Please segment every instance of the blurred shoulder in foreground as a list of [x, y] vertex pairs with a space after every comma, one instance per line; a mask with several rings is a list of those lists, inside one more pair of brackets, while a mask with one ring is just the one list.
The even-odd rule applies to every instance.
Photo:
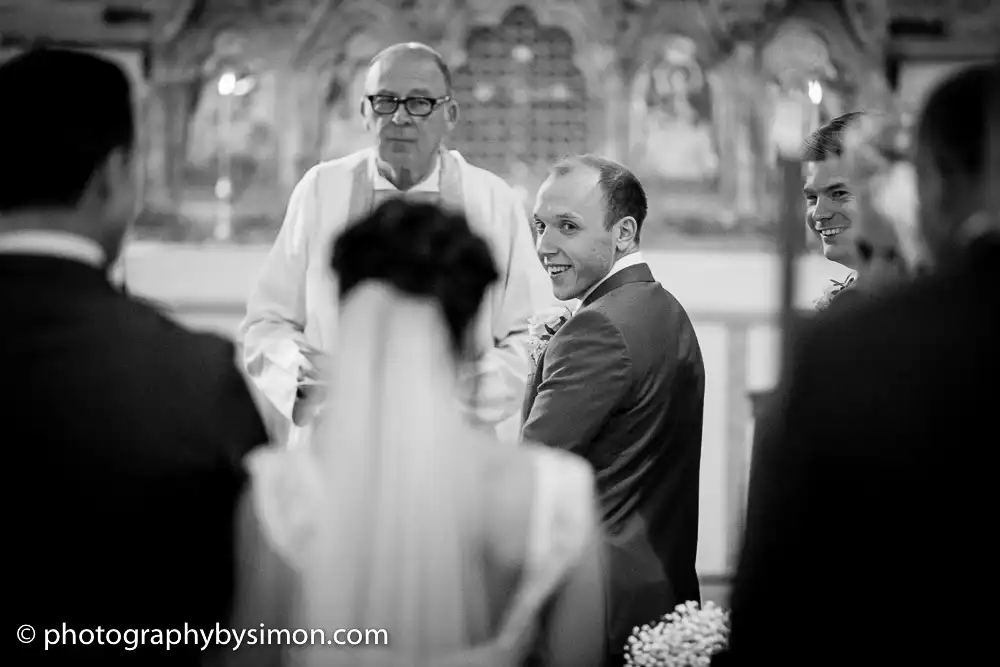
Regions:
[[[996, 430], [996, 392], [989, 390], [1000, 376], [1000, 360], [994, 351], [1000, 336], [1000, 232], [996, 225], [997, 123], [997, 65], [972, 67], [946, 81], [930, 96], [918, 128], [916, 161], [922, 230], [934, 266], [930, 274], [867, 300], [832, 309], [802, 331], [766, 434], [755, 450], [744, 543], [733, 591], [731, 649], [713, 662], [718, 665], [781, 664], [879, 665], [912, 662], [973, 662], [981, 647], [953, 640], [955, 636], [988, 636], [986, 605], [993, 599], [978, 578], [982, 554], [991, 553], [992, 498], [987, 502], [993, 468], [984, 464]], [[976, 220], [975, 235], [968, 234], [970, 220]]]

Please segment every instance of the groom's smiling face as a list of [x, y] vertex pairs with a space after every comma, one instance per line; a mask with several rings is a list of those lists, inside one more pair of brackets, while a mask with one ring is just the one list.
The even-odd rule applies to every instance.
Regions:
[[580, 298], [594, 285], [609, 273], [614, 263], [616, 249], [614, 228], [606, 229], [607, 214], [604, 194], [599, 181], [599, 171], [585, 166], [578, 166], [564, 174], [554, 174], [545, 181], [538, 193], [534, 213], [537, 252], [552, 281], [554, 295], [561, 300]]

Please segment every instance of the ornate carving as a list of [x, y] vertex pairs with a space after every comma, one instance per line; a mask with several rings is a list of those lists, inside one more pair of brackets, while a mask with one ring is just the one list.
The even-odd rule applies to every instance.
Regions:
[[868, 49], [875, 51], [881, 51], [887, 38], [890, 16], [887, 0], [842, 0], [842, 6], [856, 38]]
[[833, 64], [827, 44], [817, 33], [796, 22], [790, 22], [782, 26], [763, 50], [763, 62], [765, 70], [774, 77], [782, 88], [788, 90], [795, 89], [804, 91], [809, 81], [819, 79], [836, 79], [837, 71]]
[[[648, 11], [629, 15], [629, 33], [620, 35], [616, 43], [629, 39], [636, 44], [630, 48], [626, 45], [626, 53], [631, 52], [635, 55], [634, 69], [623, 69], [627, 75], [633, 74], [645, 64], [660, 57], [666, 35], [680, 35], [692, 40], [695, 44], [699, 60], [705, 69], [710, 69], [726, 58], [736, 40], [732, 35], [725, 18], [713, 12], [711, 7], [696, 0], [675, 0], [651, 5]], [[759, 4], [751, 1], [750, 5]]]
[[892, 20], [922, 23], [937, 24], [942, 28], [945, 40], [981, 39], [995, 42], [996, 36], [1000, 31], [1000, 5], [994, 0], [887, 0], [887, 11]]
[[467, 62], [456, 70], [454, 78], [456, 96], [461, 103], [464, 119], [454, 135], [455, 143], [471, 161], [504, 175], [517, 165], [533, 170], [540, 164], [553, 161], [565, 153], [586, 151], [588, 144], [587, 91], [583, 75], [574, 63], [574, 42], [562, 27], [540, 25], [534, 13], [524, 5], [510, 10], [497, 26], [471, 28], [466, 43]]
[[[665, 35], [661, 40], [659, 53], [641, 66], [633, 82], [630, 157], [642, 172], [668, 181], [679, 181], [689, 183], [712, 183], [718, 174], [719, 158], [713, 120], [713, 98], [710, 83], [696, 41], [684, 35]], [[670, 146], [670, 151], [664, 151], [664, 146]]]
[[789, 0], [707, 0], [703, 5], [714, 33], [724, 40], [740, 40], [753, 39], [764, 27], [778, 18], [786, 9]]
[[155, 44], [169, 44], [179, 36], [195, 13], [196, 5], [196, 0], [179, 0], [170, 6], [169, 10], [161, 12], [157, 16], [158, 29], [153, 32], [153, 39]]

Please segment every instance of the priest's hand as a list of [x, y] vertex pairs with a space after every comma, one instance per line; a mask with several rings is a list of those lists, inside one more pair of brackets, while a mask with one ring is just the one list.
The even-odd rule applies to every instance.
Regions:
[[303, 358], [298, 371], [298, 386], [295, 405], [293, 411], [293, 421], [298, 426], [302, 426], [312, 420], [325, 401], [327, 393], [327, 384], [330, 378], [331, 366], [329, 357], [320, 351], [313, 349], [303, 350]]

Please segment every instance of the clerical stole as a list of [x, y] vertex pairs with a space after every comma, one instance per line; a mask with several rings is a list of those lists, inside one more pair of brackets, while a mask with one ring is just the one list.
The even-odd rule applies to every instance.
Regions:
[[[368, 160], [362, 160], [354, 167], [348, 218], [348, 224], [361, 219], [383, 202], [394, 197], [401, 197], [409, 201], [434, 203], [446, 209], [466, 214], [465, 195], [463, 188], [461, 167], [457, 159], [448, 151], [443, 149], [439, 151], [440, 167], [440, 177], [439, 192], [419, 191], [415, 192], [381, 191], [374, 190]], [[492, 312], [494, 300], [498, 298], [494, 289], [485, 294], [483, 310], [473, 325], [475, 332], [473, 339], [475, 348], [473, 355], [478, 358], [495, 345], [496, 341], [493, 337], [489, 318], [486, 314]], [[466, 395], [478, 396], [480, 379], [478, 370], [460, 380]], [[470, 413], [470, 418], [475, 418], [474, 414]]]
[[464, 194], [462, 184], [461, 169], [457, 159], [448, 151], [442, 149], [439, 153], [440, 167], [440, 184], [438, 193], [422, 191], [414, 192], [376, 191], [370, 177], [369, 164], [367, 160], [360, 161], [354, 168], [348, 219], [350, 223], [356, 221], [368, 214], [387, 199], [401, 197], [409, 201], [431, 203], [456, 211], [464, 211]]

